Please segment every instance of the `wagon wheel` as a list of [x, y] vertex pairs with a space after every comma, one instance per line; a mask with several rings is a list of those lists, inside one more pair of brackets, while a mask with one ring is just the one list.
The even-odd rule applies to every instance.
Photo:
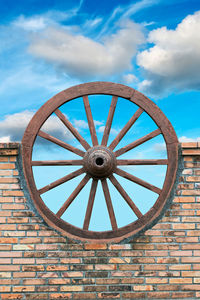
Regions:
[[[126, 238], [134, 235], [152, 225], [159, 217], [165, 206], [175, 181], [178, 159], [178, 143], [176, 135], [172, 126], [160, 109], [150, 100], [136, 90], [123, 85], [106, 82], [92, 82], [73, 87], [63, 91], [52, 98], [39, 109], [30, 122], [24, 134], [22, 142], [22, 149], [23, 165], [26, 181], [32, 198], [38, 211], [47, 223], [64, 234], [72, 238], [88, 241], [111, 241], [118, 242]], [[37, 135], [69, 151], [78, 155], [81, 159], [73, 160], [41, 161], [32, 161], [32, 151]], [[80, 97], [82, 97], [87, 118], [92, 141], [92, 145], [89, 144], [61, 111], [59, 107], [68, 101], [75, 100]], [[121, 155], [159, 135], [163, 135], [167, 150], [167, 159], [120, 159]], [[144, 215], [140, 210], [116, 178], [116, 174], [126, 179], [154, 192], [158, 197], [154, 205]], [[112, 95], [112, 99], [101, 143], [99, 145], [98, 141], [88, 96], [97, 95], [95, 94]], [[84, 174], [83, 178], [71, 194], [57, 212], [53, 213], [45, 204], [42, 199], [41, 195], [54, 188], [82, 174]], [[112, 230], [102, 231], [93, 231], [89, 230], [89, 226], [98, 183], [102, 185], [104, 195], [112, 228]], [[119, 168], [126, 165], [167, 165], [167, 170], [164, 183], [161, 189]], [[88, 202], [82, 229], [63, 220], [62, 216], [89, 180], [91, 181], [91, 188], [88, 197]], [[34, 166], [48, 166], [72, 165], [74, 166], [81, 165], [79, 169], [39, 189], [36, 186], [32, 168]], [[108, 146], [108, 140], [118, 97], [125, 98], [138, 106], [137, 110], [126, 124], [117, 135], [115, 139]], [[115, 151], [116, 147], [143, 112], [146, 112], [156, 124], [158, 128], [144, 136]], [[137, 220], [125, 226], [119, 228], [116, 219], [112, 203], [112, 196], [110, 193], [108, 182], [112, 184], [121, 195], [137, 217]], [[73, 135], [84, 149], [84, 151], [69, 144], [41, 130], [41, 128], [45, 122], [53, 112]]]

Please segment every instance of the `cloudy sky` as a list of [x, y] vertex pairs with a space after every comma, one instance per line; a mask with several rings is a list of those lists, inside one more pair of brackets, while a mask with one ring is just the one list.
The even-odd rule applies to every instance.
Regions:
[[[140, 91], [155, 102], [171, 122], [180, 141], [200, 141], [200, 124], [199, 120], [200, 102], [200, 4], [199, 0], [106, 0], [97, 1], [91, 0], [44, 0], [0, 0], [0, 125], [0, 142], [20, 141], [27, 125], [34, 113], [50, 98], [62, 90], [74, 85], [91, 81], [108, 81], [126, 84]], [[151, 191], [121, 178], [121, 184], [130, 189], [130, 195], [144, 214], [157, 200]], [[43, 167], [35, 167], [34, 172], [37, 188], [41, 188], [72, 171], [69, 167]], [[70, 181], [70, 186], [63, 184], [44, 195], [43, 200], [55, 213], [59, 208], [66, 200], [66, 191], [72, 191], [80, 181], [79, 177]], [[63, 110], [73, 125], [87, 138], [89, 134], [83, 103], [78, 101], [78, 108], [71, 101]], [[162, 188], [167, 166], [145, 166], [128, 170], [144, 180]], [[107, 97], [100, 101], [95, 98], [90, 100], [98, 138], [103, 134], [111, 99]], [[88, 185], [78, 200], [74, 201], [65, 215], [66, 220], [77, 226], [82, 226], [90, 188]], [[125, 158], [164, 158], [164, 140], [160, 137], [155, 137], [154, 143], [148, 142], [137, 151], [129, 154]], [[101, 189], [92, 214], [91, 227], [96, 230], [111, 228], [105, 202], [102, 202], [103, 193]], [[46, 122], [43, 129], [49, 133], [78, 147], [76, 142], [57, 117], [53, 115]], [[53, 144], [49, 142], [44, 143], [44, 139], [38, 138], [39, 151], [35, 151], [34, 159], [70, 159], [67, 154], [60, 150], [49, 151]], [[144, 113], [127, 137], [125, 144], [152, 131], [155, 127]], [[132, 115], [132, 109], [122, 103], [117, 106], [118, 117], [114, 117], [110, 142]], [[133, 221], [133, 212], [129, 210], [111, 185], [110, 187], [115, 199], [113, 203], [116, 216], [121, 216], [124, 208], [124, 217], [119, 222], [119, 227]], [[99, 205], [104, 205], [105, 213], [99, 214]], [[80, 216], [75, 221], [71, 219], [78, 211]], [[57, 202], [58, 194], [64, 197]], [[48, 155], [43, 149], [46, 144]]]
[[199, 37], [200, 25], [200, 2], [196, 0], [147, 0], [133, 1], [129, 0], [117, 1], [112, 0], [97, 2], [90, 0], [57, 1], [49, 0], [44, 1], [36, 0], [22, 1], [0, 0], [1, 7], [0, 14], [0, 67], [0, 141], [20, 140], [27, 123], [35, 111], [54, 94], [70, 86], [84, 82], [100, 80], [117, 82], [126, 84], [139, 90], [156, 102], [170, 120], [180, 140], [194, 140], [199, 138], [200, 78], [199, 74], [200, 64], [200, 41]]

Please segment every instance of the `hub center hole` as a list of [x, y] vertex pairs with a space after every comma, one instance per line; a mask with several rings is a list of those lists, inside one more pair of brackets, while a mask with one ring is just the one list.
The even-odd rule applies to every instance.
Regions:
[[104, 161], [103, 158], [99, 157], [97, 158], [96, 159], [96, 165], [100, 166], [103, 165]]

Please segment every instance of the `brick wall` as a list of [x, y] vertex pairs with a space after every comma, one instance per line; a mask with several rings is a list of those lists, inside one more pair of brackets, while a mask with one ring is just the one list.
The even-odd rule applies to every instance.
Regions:
[[182, 154], [184, 161], [184, 168], [180, 176], [176, 194], [169, 209], [165, 213], [161, 220], [152, 228], [148, 230], [142, 235], [126, 244], [93, 244], [77, 243], [64, 237], [47, 226], [38, 215], [21, 186], [18, 164], [19, 154], [19, 144], [11, 143], [7, 144], [0, 144], [0, 295], [0, 299], [110, 299], [114, 298], [123, 299], [141, 298], [160, 299], [200, 299], [200, 175], [200, 144], [194, 143], [188, 143], [182, 144]]

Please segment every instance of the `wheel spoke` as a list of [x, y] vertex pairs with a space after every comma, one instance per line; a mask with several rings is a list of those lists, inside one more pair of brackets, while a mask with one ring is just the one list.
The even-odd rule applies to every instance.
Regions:
[[60, 185], [80, 175], [83, 173], [84, 173], [84, 168], [82, 168], [80, 169], [75, 171], [59, 179], [44, 187], [38, 190], [38, 191], [40, 195]]
[[91, 217], [94, 201], [97, 188], [98, 181], [93, 179], [91, 188], [88, 202], [85, 218], [83, 228], [84, 230], [88, 230]]
[[161, 130], [159, 128], [154, 131], [133, 142], [122, 148], [121, 148], [115, 152], [115, 156], [117, 157], [136, 147], [153, 138], [159, 135], [160, 133], [161, 135]]
[[113, 207], [109, 191], [108, 186], [106, 179], [104, 179], [101, 181], [104, 194], [106, 202], [109, 215], [112, 227], [113, 230], [117, 230], [118, 227], [117, 226], [116, 217], [115, 216]]
[[83, 165], [83, 160], [53, 160], [49, 161], [32, 161], [32, 166], [70, 166]]
[[143, 216], [139, 209], [138, 208], [132, 200], [128, 195], [120, 184], [117, 180], [112, 174], [109, 178], [112, 183], [121, 195], [125, 200], [130, 207], [138, 218], [141, 218]]
[[58, 109], [57, 110], [56, 108], [55, 113], [62, 122], [76, 138], [85, 149], [87, 150], [91, 147], [87, 142], [79, 133], [69, 121], [62, 112]]
[[161, 192], [161, 191], [162, 190], [157, 187], [148, 183], [149, 182], [144, 181], [141, 179], [137, 177], [118, 168], [116, 168], [114, 172], [119, 175], [131, 181], [148, 189], [158, 194], [162, 193]]
[[122, 160], [124, 159], [119, 160], [121, 159], [117, 160], [117, 165], [166, 165], [168, 164], [168, 160], [166, 159], [144, 159], [138, 160], [126, 159]]
[[61, 217], [67, 209], [72, 202], [80, 192], [87, 183], [89, 181], [90, 177], [89, 175], [85, 175], [85, 176], [81, 181], [79, 184], [68, 198], [56, 214], [56, 216]]
[[101, 145], [106, 147], [107, 143], [109, 136], [111, 128], [113, 118], [117, 102], [118, 98], [117, 96], [113, 96], [112, 99], [110, 107], [108, 116], [104, 131], [102, 140]]
[[85, 154], [86, 153], [81, 150], [70, 145], [54, 137], [40, 130], [38, 134], [39, 136], [56, 144], [76, 154], [82, 157], [84, 157]]
[[112, 142], [109, 147], [112, 150], [116, 147], [121, 140], [132, 126], [136, 121], [142, 113], [144, 111], [140, 108], [139, 108], [127, 123], [122, 129], [116, 137]]
[[90, 132], [93, 146], [97, 146], [98, 145], [98, 141], [95, 128], [94, 123], [94, 121], [92, 115], [90, 106], [88, 98], [88, 96], [83, 96], [83, 99], [86, 113], [89, 127]]

